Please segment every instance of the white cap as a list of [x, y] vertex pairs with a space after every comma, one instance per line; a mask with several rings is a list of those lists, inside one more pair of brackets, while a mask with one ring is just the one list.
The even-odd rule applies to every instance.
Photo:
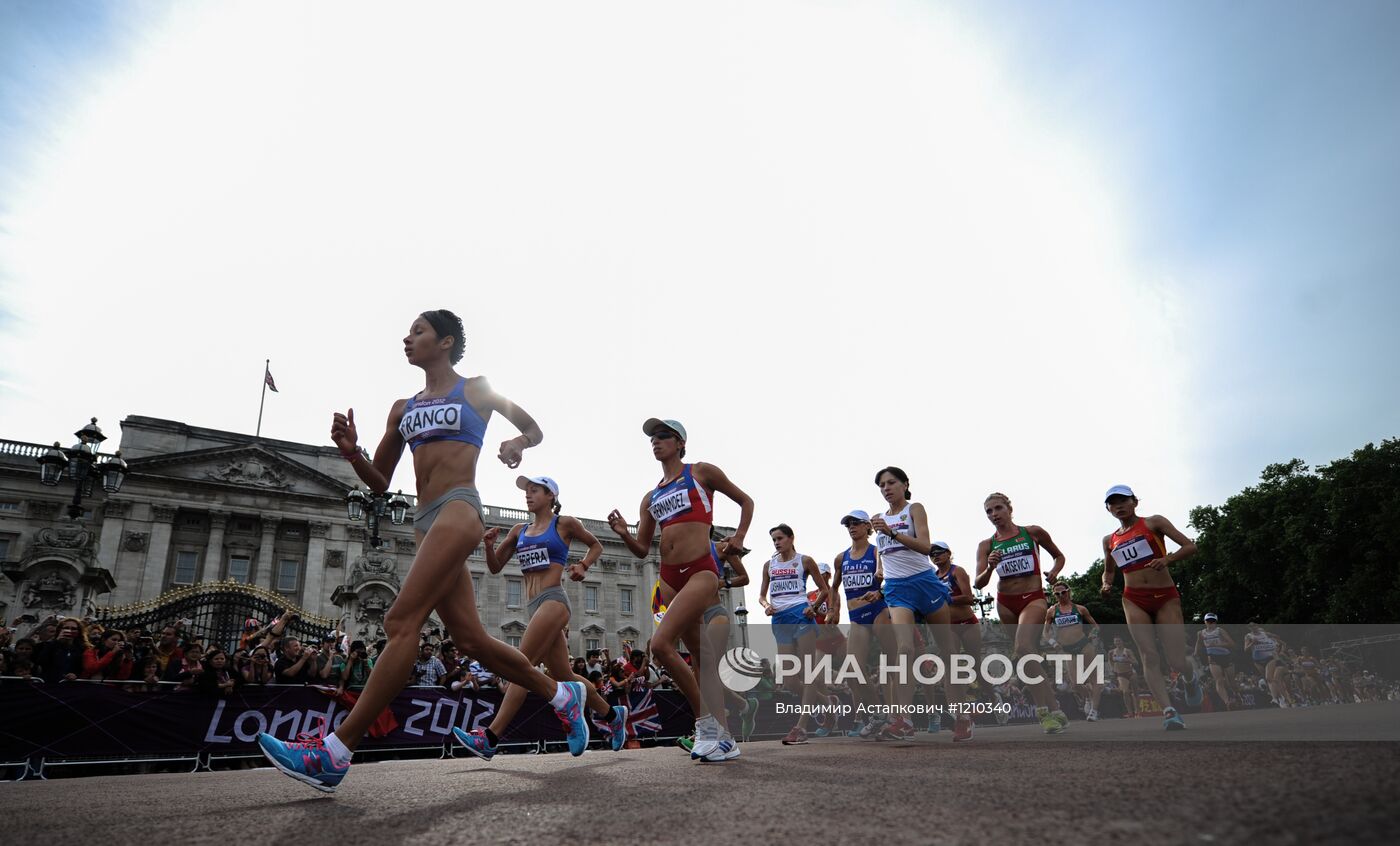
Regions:
[[1126, 485], [1115, 485], [1108, 490], [1105, 495], [1105, 501], [1114, 496], [1120, 495], [1128, 497], [1136, 497], [1131, 488]]
[[848, 521], [853, 520], [859, 522], [869, 522], [870, 518], [867, 512], [858, 509], [851, 511], [840, 520], [841, 524], [846, 525]]
[[556, 498], [559, 496], [559, 486], [553, 479], [544, 476], [532, 477], [522, 476], [517, 477], [516, 482], [517, 487], [522, 490], [527, 490], [531, 483], [547, 488]]
[[1213, 612], [1209, 612], [1204, 615], [1204, 621], [1218, 621], [1217, 615]]
[[930, 555], [932, 555], [935, 550], [941, 549], [945, 551], [951, 551], [951, 548], [947, 542], [939, 540], [931, 542]]
[[655, 434], [656, 430], [661, 429], [668, 429], [674, 431], [679, 437], [682, 442], [688, 440], [686, 431], [684, 427], [679, 421], [672, 419], [667, 419], [649, 418], [643, 425], [643, 433], [650, 437]]

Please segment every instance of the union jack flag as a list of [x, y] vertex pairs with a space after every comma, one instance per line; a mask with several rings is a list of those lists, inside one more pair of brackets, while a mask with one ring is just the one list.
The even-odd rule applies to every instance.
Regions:
[[[657, 705], [651, 688], [629, 691], [628, 698], [629, 713], [627, 731], [628, 739], [637, 738], [640, 734], [653, 735], [660, 731], [662, 726]], [[609, 727], [607, 722], [595, 716], [592, 721], [601, 732]]]

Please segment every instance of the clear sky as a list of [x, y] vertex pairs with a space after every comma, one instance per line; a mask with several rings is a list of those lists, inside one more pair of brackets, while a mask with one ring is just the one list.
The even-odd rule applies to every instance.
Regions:
[[[1396, 432], [1400, 220], [1400, 5], [1392, 3], [811, 3], [617, 4], [91, 3], [0, 0], [0, 437], [40, 442], [63, 438], [95, 414], [113, 437], [128, 413], [251, 433], [266, 357], [282, 392], [268, 395], [264, 435], [327, 444], [331, 411], [353, 406], [371, 448], [392, 401], [421, 388], [421, 374], [403, 363], [400, 340], [419, 310], [444, 307], [463, 315], [469, 338], [463, 374], [482, 373], [539, 419], [547, 437], [522, 469], [558, 478], [567, 512], [600, 518], [616, 506], [630, 515], [659, 474], [639, 426], [647, 416], [678, 417], [690, 429], [689, 457], [717, 463], [757, 499], [752, 565], [768, 554], [767, 527], [790, 522], [800, 550], [828, 560], [845, 544], [837, 519], [850, 508], [876, 509], [875, 470], [899, 464], [960, 563], [971, 567], [987, 492], [1008, 492], [1021, 522], [1045, 525], [1081, 571], [1098, 555], [1104, 489], [1122, 481], [1182, 526], [1190, 506], [1223, 500], [1275, 460], [1327, 461]], [[479, 481], [487, 503], [514, 505], [513, 473], [487, 457]], [[487, 442], [515, 434], [496, 421]], [[412, 490], [407, 459], [395, 481]]]

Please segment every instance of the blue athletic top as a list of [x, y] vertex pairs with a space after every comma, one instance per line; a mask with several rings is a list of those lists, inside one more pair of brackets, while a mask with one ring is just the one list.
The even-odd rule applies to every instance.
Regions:
[[557, 527], [559, 517], [555, 515], [546, 531], [539, 535], [531, 536], [522, 531], [517, 541], [515, 556], [523, 572], [529, 572], [545, 569], [552, 565], [564, 566], [567, 562], [569, 547], [560, 536]]
[[876, 547], [872, 543], [860, 559], [851, 559], [849, 547], [843, 554], [841, 565], [842, 585], [847, 600], [858, 599], [872, 589], [876, 567]]
[[412, 451], [426, 443], [450, 440], [464, 442], [478, 447], [482, 446], [487, 423], [465, 397], [466, 381], [463, 377], [445, 397], [420, 399], [415, 396], [408, 399], [398, 428], [401, 435]]

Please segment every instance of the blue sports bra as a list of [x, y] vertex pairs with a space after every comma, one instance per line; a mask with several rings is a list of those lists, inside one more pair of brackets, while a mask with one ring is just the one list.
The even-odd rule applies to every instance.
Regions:
[[466, 380], [462, 378], [446, 396], [422, 399], [413, 396], [407, 400], [398, 428], [401, 436], [412, 452], [425, 443], [450, 440], [462, 442], [481, 447], [487, 423], [465, 397]]
[[552, 565], [567, 565], [569, 548], [558, 532], [558, 516], [555, 516], [546, 530], [538, 535], [527, 535], [523, 529], [517, 540], [515, 556], [523, 572], [529, 572], [545, 569]]

